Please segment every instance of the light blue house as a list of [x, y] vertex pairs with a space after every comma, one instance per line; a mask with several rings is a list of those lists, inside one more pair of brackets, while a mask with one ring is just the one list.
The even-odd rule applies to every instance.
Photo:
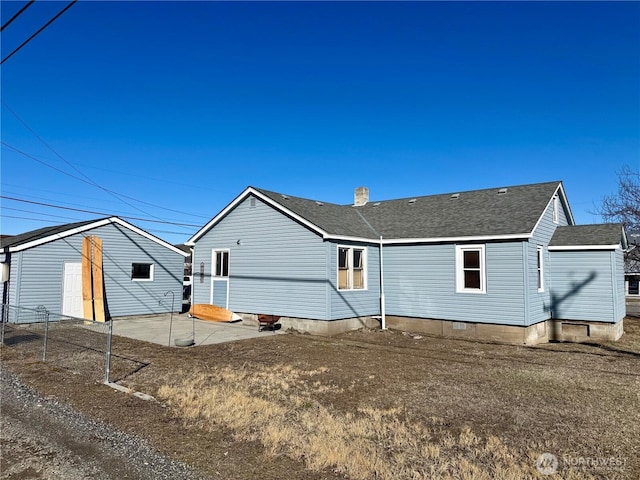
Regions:
[[370, 202], [367, 188], [356, 188], [354, 205], [340, 205], [295, 197], [252, 187], [248, 187], [186, 243], [194, 247], [192, 303], [207, 303], [227, 307], [250, 321], [260, 314], [281, 316], [283, 325], [310, 332], [329, 334], [361, 327], [379, 325], [441, 335], [489, 339], [529, 344], [553, 340], [617, 339], [621, 336], [625, 308], [622, 257], [626, 239], [621, 225], [576, 226], [561, 182], [555, 182], [382, 201]]
[[103, 260], [104, 296], [107, 318], [167, 312], [171, 310], [171, 297], [163, 294], [168, 291], [174, 291], [177, 309], [181, 308], [184, 260], [188, 254], [141, 229], [117, 217], [105, 218], [49, 227], [2, 239], [0, 251], [0, 262], [2, 266], [2, 294], [3, 304], [12, 306], [3, 312], [9, 316], [8, 321], [33, 321], [34, 317], [26, 309], [36, 309], [41, 304], [55, 316], [66, 316], [83, 318], [82, 287], [82, 241], [87, 236], [97, 236], [102, 240]]

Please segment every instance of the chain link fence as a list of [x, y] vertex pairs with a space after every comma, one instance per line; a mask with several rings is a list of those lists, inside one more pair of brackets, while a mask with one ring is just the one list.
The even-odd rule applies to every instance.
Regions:
[[5, 347], [11, 348], [13, 356], [28, 361], [41, 361], [69, 370], [75, 374], [80, 374], [97, 381], [109, 382], [111, 374], [113, 321], [99, 322], [66, 316], [51, 312], [41, 305], [35, 309], [2, 304], [2, 322], [0, 336], [0, 343]]

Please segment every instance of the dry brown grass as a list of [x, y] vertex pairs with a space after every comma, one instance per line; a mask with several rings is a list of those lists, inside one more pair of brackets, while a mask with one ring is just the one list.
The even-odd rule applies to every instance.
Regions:
[[[329, 370], [321, 368], [311, 371], [303, 371], [287, 365], [266, 368], [256, 365], [246, 364], [241, 367], [215, 368], [206, 374], [199, 373], [174, 384], [161, 386], [157, 395], [172, 406], [176, 414], [182, 417], [186, 423], [213, 431], [223, 426], [231, 430], [237, 440], [259, 441], [269, 455], [285, 455], [304, 462], [309, 469], [318, 470], [330, 468], [353, 479], [407, 479], [516, 480], [540, 477], [535, 467], [536, 449], [532, 448], [528, 456], [519, 455], [494, 436], [483, 438], [466, 426], [454, 434], [440, 419], [433, 417], [429, 422], [416, 420], [400, 408], [381, 409], [372, 405], [345, 412], [335, 410], [318, 400], [318, 396], [341, 392], [338, 386], [323, 381], [322, 376]], [[593, 478], [582, 472], [564, 470], [564, 478]]]

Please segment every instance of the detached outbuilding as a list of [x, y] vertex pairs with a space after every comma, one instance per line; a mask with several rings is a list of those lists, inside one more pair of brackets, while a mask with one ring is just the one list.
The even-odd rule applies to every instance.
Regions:
[[184, 260], [188, 254], [147, 232], [117, 217], [110, 217], [39, 229], [3, 239], [1, 245], [0, 261], [2, 265], [2, 304], [20, 308], [9, 308], [9, 321], [25, 321], [18, 318], [21, 308], [34, 309], [41, 305], [54, 314], [79, 318], [87, 318], [83, 304], [83, 255], [83, 243], [88, 236], [101, 241], [101, 258], [102, 294], [106, 318], [163, 313], [171, 310], [171, 296], [164, 296], [167, 291], [174, 292], [177, 308], [181, 306]]
[[383, 326], [438, 335], [532, 344], [553, 340], [580, 340], [619, 339], [625, 314], [622, 255], [627, 242], [621, 225], [576, 226], [562, 182], [551, 182], [370, 202], [367, 188], [356, 188], [353, 205], [341, 205], [248, 187], [186, 243], [194, 247], [193, 303], [215, 304], [232, 310], [250, 321], [265, 315], [281, 317], [282, 326], [315, 333], [330, 334], [366, 326]]

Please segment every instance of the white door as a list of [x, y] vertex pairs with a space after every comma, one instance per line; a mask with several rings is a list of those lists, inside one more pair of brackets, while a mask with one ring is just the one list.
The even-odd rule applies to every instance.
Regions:
[[84, 318], [83, 306], [82, 285], [82, 263], [73, 263], [65, 262], [64, 265], [62, 314], [68, 316]]

